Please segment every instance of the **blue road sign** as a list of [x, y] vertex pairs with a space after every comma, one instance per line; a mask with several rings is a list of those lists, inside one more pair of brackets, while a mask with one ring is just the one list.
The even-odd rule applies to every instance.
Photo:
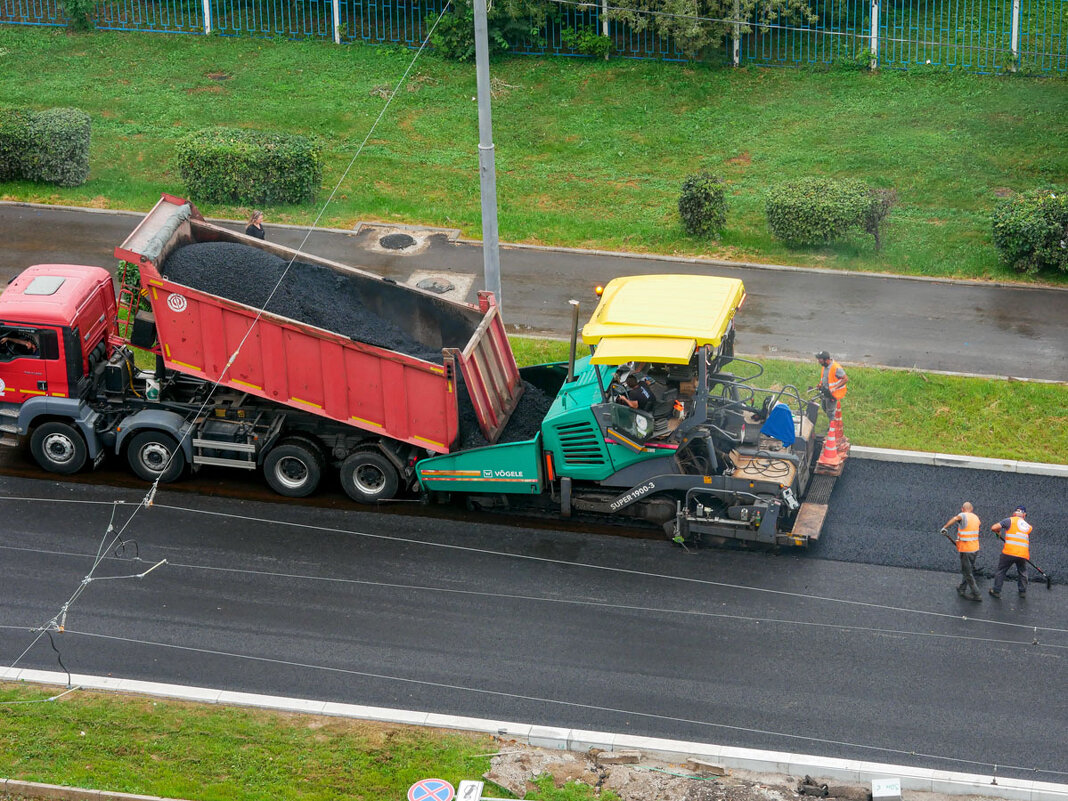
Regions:
[[408, 801], [452, 801], [456, 792], [450, 783], [440, 779], [431, 778], [420, 780], [410, 787], [407, 795]]

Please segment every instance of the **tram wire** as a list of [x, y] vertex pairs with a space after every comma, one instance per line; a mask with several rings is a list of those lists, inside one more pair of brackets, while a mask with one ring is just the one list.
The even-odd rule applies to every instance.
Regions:
[[1068, 776], [1068, 771], [985, 762], [962, 758], [818, 737], [681, 717], [524, 694], [405, 677], [268, 657], [105, 634], [68, 630], [71, 635], [136, 645], [140, 645], [309, 670], [321, 671], [367, 679], [402, 683], [435, 689], [462, 692], [511, 700], [641, 718], [669, 723], [690, 725], [738, 733], [774, 737], [820, 745], [856, 749], [871, 752], [965, 765], [986, 769], [1015, 771], [1053, 776]]

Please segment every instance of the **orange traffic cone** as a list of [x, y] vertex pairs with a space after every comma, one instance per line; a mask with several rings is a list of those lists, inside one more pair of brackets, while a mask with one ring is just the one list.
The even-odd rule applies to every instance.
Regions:
[[824, 440], [821, 454], [817, 464], [817, 470], [818, 472], [835, 474], [842, 467], [843, 459], [838, 450], [836, 431], [833, 419]]
[[842, 421], [841, 404], [839, 400], [836, 404], [835, 415], [831, 425], [835, 430], [838, 453], [843, 457], [848, 455], [851, 443], [845, 436]]

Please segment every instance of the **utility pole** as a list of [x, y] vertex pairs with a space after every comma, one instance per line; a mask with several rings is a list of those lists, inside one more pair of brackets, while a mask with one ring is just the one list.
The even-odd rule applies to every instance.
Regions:
[[474, 0], [474, 17], [479, 128], [479, 161], [483, 239], [483, 255], [485, 288], [494, 293], [499, 306], [503, 306], [500, 272], [494, 149], [492, 133], [487, 10], [486, 0]]

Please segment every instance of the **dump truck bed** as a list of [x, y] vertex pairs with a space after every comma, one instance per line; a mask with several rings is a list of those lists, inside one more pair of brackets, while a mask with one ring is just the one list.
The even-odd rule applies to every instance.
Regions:
[[[117, 257], [137, 266], [153, 310], [158, 341], [156, 348], [168, 368], [439, 453], [451, 452], [459, 441], [461, 406], [470, 404], [486, 441], [495, 442], [522, 394], [523, 387], [495, 300], [491, 293], [479, 293], [479, 306], [448, 300], [428, 292], [387, 281], [375, 274], [239, 234], [204, 220], [192, 203], [166, 194], [115, 252]], [[418, 347], [405, 352], [367, 343], [290, 316], [270, 312], [178, 281], [167, 275], [167, 260], [182, 247], [209, 243], [250, 247], [284, 260], [327, 271], [338, 291], [335, 297], [309, 299], [309, 304], [344, 303], [346, 298], [358, 298], [361, 313], [379, 316]], [[286, 291], [300, 295], [301, 285], [290, 283]]]

